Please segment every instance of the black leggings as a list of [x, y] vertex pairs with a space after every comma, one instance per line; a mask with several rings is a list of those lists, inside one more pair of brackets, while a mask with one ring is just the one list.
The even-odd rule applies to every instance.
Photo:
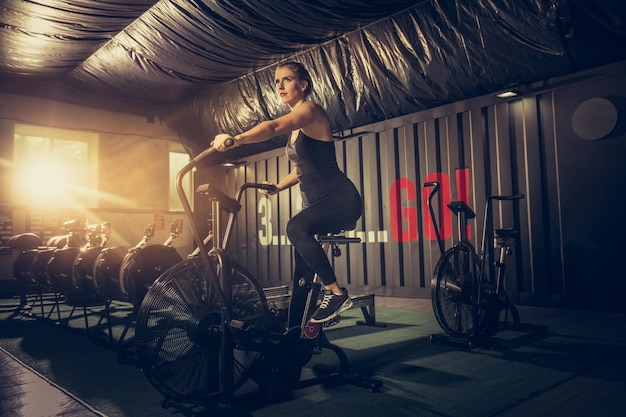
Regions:
[[319, 242], [315, 238], [315, 234], [324, 235], [328, 233], [335, 232], [354, 226], [362, 213], [362, 203], [361, 198], [354, 188], [346, 192], [342, 189], [321, 200], [307, 206], [289, 220], [286, 229], [286, 233], [289, 239], [306, 263], [320, 278], [325, 286], [337, 281], [335, 274], [327, 256]]

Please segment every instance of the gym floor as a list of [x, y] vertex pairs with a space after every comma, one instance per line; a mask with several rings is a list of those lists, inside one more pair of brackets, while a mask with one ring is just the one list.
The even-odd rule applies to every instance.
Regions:
[[[304, 416], [335, 415], [345, 417], [391, 416], [502, 417], [626, 417], [626, 315], [621, 314], [519, 306], [523, 322], [546, 325], [550, 330], [539, 333], [503, 332], [496, 337], [502, 345], [497, 349], [469, 348], [430, 341], [430, 335], [440, 332], [428, 300], [385, 297], [376, 297], [376, 317], [385, 327], [356, 326], [356, 321], [362, 318], [358, 309], [347, 311], [338, 325], [327, 330], [328, 338], [346, 352], [353, 369], [381, 381], [384, 385], [378, 393], [347, 384], [322, 385], [299, 389], [286, 401], [252, 405], [244, 400], [239, 405], [256, 417], [283, 415]], [[180, 411], [160, 407], [161, 396], [134, 365], [121, 364], [116, 351], [94, 342], [81, 333], [81, 317], [64, 324], [40, 317], [30, 317], [11, 309], [16, 300], [0, 300], [5, 307], [0, 315], [0, 416], [25, 417], [64, 416], [151, 417], [185, 415]], [[327, 361], [326, 352], [314, 360]], [[69, 311], [61, 308], [66, 318]]]
[[[591, 367], [567, 380], [521, 401], [517, 404], [492, 416], [501, 417], [626, 417], [626, 373], [626, 363], [622, 359], [612, 364], [607, 356], [607, 363]], [[569, 336], [573, 338], [580, 337], [579, 342], [588, 337], [598, 343], [596, 355], [602, 355], [604, 337], [609, 346], [613, 343], [626, 347], [626, 316], [613, 314], [576, 311], [561, 309], [519, 307], [523, 320], [548, 325], [549, 333], [557, 332], [561, 324], [567, 324]], [[377, 305], [407, 309], [415, 308], [425, 310], [432, 310], [431, 300], [399, 299], [387, 297], [377, 299]]]

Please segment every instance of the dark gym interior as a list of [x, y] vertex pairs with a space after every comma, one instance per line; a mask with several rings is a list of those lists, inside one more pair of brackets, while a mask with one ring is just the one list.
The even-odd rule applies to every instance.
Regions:
[[[28, 1], [6, 0], [0, 4], [0, 416], [264, 416], [287, 415], [505, 417], [532, 416], [624, 416], [625, 401], [626, 287], [620, 262], [626, 144], [626, 4], [613, 0], [233, 1], [134, 0], [129, 2], [76, 0]], [[292, 170], [285, 152], [286, 135], [224, 152], [203, 153], [217, 133], [237, 134], [288, 111], [275, 94], [274, 73], [279, 62], [299, 61], [309, 69], [315, 86], [311, 99], [327, 110], [340, 166], [362, 194], [364, 212], [354, 229], [325, 239], [335, 272], [352, 295], [353, 307], [328, 329], [304, 323], [297, 332], [277, 330], [293, 300], [294, 249], [284, 233], [287, 222], [302, 206], [296, 189], [265, 197], [248, 185], [279, 181]]]

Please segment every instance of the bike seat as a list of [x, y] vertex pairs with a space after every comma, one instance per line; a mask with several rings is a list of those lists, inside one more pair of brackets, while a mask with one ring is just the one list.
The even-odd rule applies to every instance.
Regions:
[[356, 243], [361, 242], [361, 239], [357, 237], [347, 237], [344, 235], [346, 231], [350, 231], [356, 229], [356, 222], [346, 228], [329, 232], [325, 235], [318, 235], [317, 240], [321, 243], [333, 243], [337, 244], [344, 243]]
[[329, 234], [334, 234], [334, 235], [346, 233], [344, 232], [349, 231], [356, 229], [356, 222], [342, 229], [330, 231]]
[[237, 213], [241, 208], [240, 203], [236, 200], [230, 197], [209, 183], [205, 183], [207, 184], [202, 184], [197, 187], [196, 193], [206, 195], [208, 196], [210, 200], [218, 200], [224, 210], [229, 213]]
[[475, 214], [473, 210], [463, 201], [454, 201], [449, 203], [448, 204], [449, 209], [454, 212], [453, 213], [457, 215], [460, 213], [465, 213], [466, 217], [467, 220], [475, 218]]
[[519, 231], [516, 229], [510, 228], [506, 228], [504, 229], [495, 229], [494, 234], [496, 238], [501, 239], [506, 239], [515, 238], [519, 235]]

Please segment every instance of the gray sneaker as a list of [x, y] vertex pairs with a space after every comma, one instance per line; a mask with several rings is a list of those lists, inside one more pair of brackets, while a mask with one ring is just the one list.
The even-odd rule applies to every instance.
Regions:
[[321, 303], [318, 309], [313, 314], [311, 317], [310, 322], [315, 323], [324, 323], [338, 316], [342, 312], [352, 307], [352, 301], [348, 294], [346, 289], [342, 287], [342, 295], [337, 295], [330, 291], [324, 291], [324, 295]]

